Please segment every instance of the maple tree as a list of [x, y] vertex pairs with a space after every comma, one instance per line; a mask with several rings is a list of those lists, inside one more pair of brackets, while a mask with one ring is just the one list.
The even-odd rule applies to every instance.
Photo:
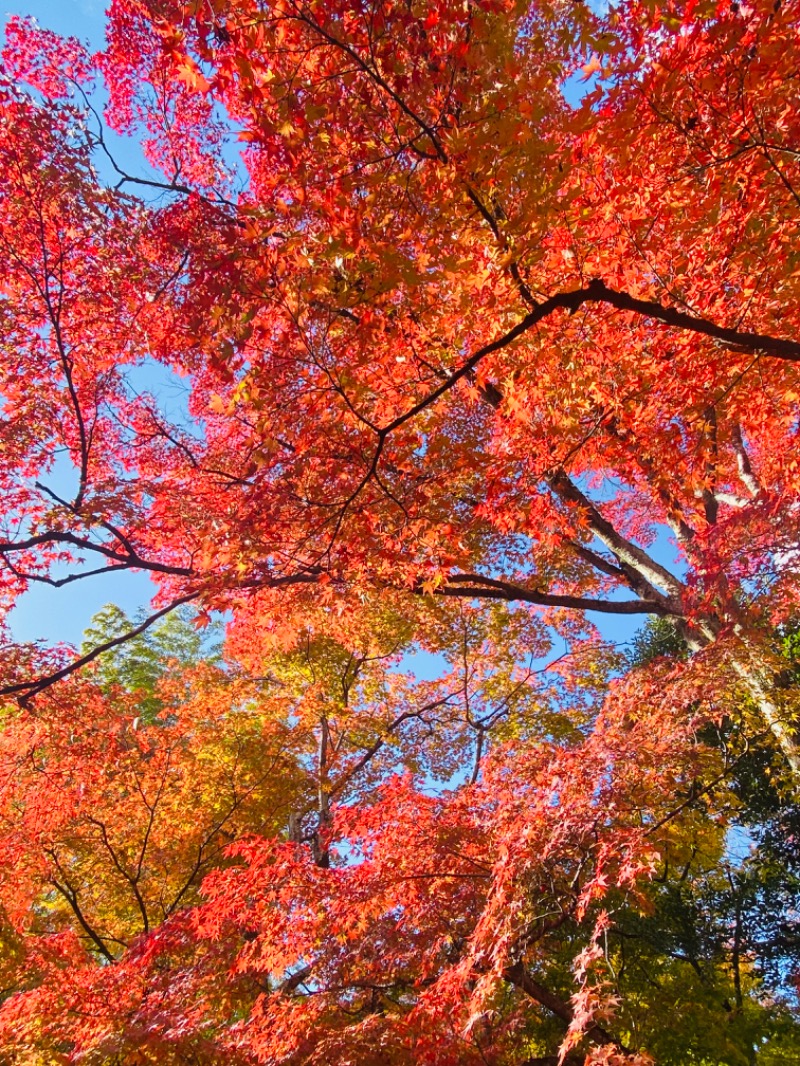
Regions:
[[[164, 646], [156, 718], [137, 715], [152, 684], [126, 689], [127, 658], [104, 662], [101, 685], [71, 680], [5, 722], [0, 762], [4, 909], [10, 946], [3, 955], [6, 988], [15, 991], [0, 1009], [0, 1041], [13, 1062], [39, 1053], [47, 1061], [321, 1061], [553, 1061], [566, 1029], [573, 1047], [583, 1032], [607, 1057], [648, 1061], [621, 1048], [646, 1047], [666, 1062], [684, 1062], [687, 1044], [700, 1049], [696, 1061], [735, 1061], [758, 1041], [764, 1063], [792, 1051], [798, 1036], [787, 1008], [759, 1003], [763, 978], [748, 938], [730, 975], [726, 899], [718, 901], [729, 782], [748, 752], [697, 741], [711, 695], [703, 669], [676, 669], [668, 660], [607, 693], [607, 674], [620, 664], [601, 644], [589, 654], [579, 633], [561, 660], [540, 665], [546, 630], [532, 638], [527, 613], [465, 606], [422, 621], [449, 667], [435, 682], [397, 672], [400, 651], [414, 639], [412, 620], [393, 613], [347, 618], [336, 635], [312, 636], [324, 624], [324, 609], [294, 648], [272, 650], [255, 662], [175, 666]], [[668, 1016], [677, 1000], [687, 1027], [685, 1038], [670, 1047]], [[464, 779], [438, 795], [423, 782]]]
[[[798, 605], [798, 250], [798, 16], [794, 3], [625, 2], [603, 11], [563, 3], [114, 0], [100, 55], [19, 19], [9, 22], [0, 93], [2, 355], [2, 601], [9, 609], [32, 584], [75, 585], [109, 571], [147, 571], [158, 586], [151, 614], [81, 650], [4, 645], [1, 691], [13, 707], [5, 723], [7, 866], [26, 888], [8, 909], [10, 957], [52, 977], [9, 999], [0, 1021], [21, 1054], [213, 1061], [535, 1062], [556, 1054], [614, 1063], [668, 1054], [640, 1020], [649, 994], [614, 978], [614, 939], [658, 905], [657, 869], [693, 868], [717, 891], [732, 779], [756, 740], [783, 803], [798, 786], [797, 683], [781, 645]], [[156, 640], [166, 671], [106, 657], [188, 603], [201, 624], [229, 611], [224, 661], [193, 665]], [[585, 614], [658, 616], [689, 657], [625, 667], [606, 648]], [[441, 653], [450, 664], [435, 684], [401, 680], [389, 660], [412, 647]], [[172, 415], [140, 382], [157, 365], [185, 383], [186, 409]], [[152, 172], [126, 173], [109, 148], [106, 128], [138, 137]], [[735, 1018], [760, 979], [753, 948], [736, 954]], [[280, 784], [264, 777], [246, 811], [224, 806], [280, 751]], [[553, 691], [531, 693], [532, 676], [563, 639], [567, 646]], [[148, 837], [153, 793], [164, 780], [164, 840]], [[55, 972], [70, 974], [64, 1001], [45, 992]], [[566, 99], [564, 81], [582, 70], [583, 97]], [[103, 841], [93, 810], [117, 810]], [[91, 86], [101, 76], [109, 98], [101, 117]], [[241, 743], [240, 778], [220, 779]], [[30, 797], [53, 766], [43, 807]], [[226, 853], [218, 818], [235, 822]], [[425, 780], [451, 785], [432, 797]]]

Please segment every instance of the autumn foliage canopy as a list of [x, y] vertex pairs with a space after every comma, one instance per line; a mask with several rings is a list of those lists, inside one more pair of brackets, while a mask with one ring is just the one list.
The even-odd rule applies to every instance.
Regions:
[[111, 606], [94, 619], [82, 648], [18, 643], [7, 625], [0, 654], [0, 1064], [323, 1066], [764, 1066], [800, 1060], [800, 801], [800, 9], [794, 0], [623, 0], [610, 6], [550, 0], [112, 0], [102, 52], [15, 17], [8, 22], [0, 76], [0, 597], [6, 614], [36, 583], [80, 591], [109, 572], [144, 572], [154, 581], [150, 613], [132, 621]]

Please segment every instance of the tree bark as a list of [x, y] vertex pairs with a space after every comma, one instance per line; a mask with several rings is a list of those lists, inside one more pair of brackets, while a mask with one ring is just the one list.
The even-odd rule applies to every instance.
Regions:
[[751, 664], [743, 664], [739, 659], [734, 659], [732, 664], [735, 671], [742, 681], [758, 708], [764, 721], [788, 764], [791, 770], [796, 788], [800, 789], [800, 748], [792, 728], [785, 715], [770, 694], [771, 685], [766, 682], [763, 675], [766, 671]]

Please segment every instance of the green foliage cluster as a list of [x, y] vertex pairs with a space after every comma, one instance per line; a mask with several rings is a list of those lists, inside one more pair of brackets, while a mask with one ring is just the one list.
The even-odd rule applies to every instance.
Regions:
[[[97, 679], [102, 687], [111, 694], [116, 686], [139, 695], [142, 722], [148, 723], [156, 720], [164, 708], [158, 692], [160, 681], [172, 671], [176, 672], [202, 661], [219, 663], [223, 624], [217, 621], [201, 631], [195, 624], [195, 614], [190, 608], [184, 607], [172, 612], [139, 634], [111, 648], [97, 659]], [[123, 637], [141, 624], [145, 616], [141, 611], [132, 619], [117, 605], [109, 603], [94, 615], [84, 634], [81, 650], [84, 654], [95, 648]]]
[[[696, 831], [689, 837], [684, 833], [651, 885], [651, 910], [643, 915], [631, 909], [621, 912], [613, 933], [620, 986], [629, 1005], [636, 1002], [641, 1009], [629, 1017], [632, 1036], [654, 1050], [658, 1062], [670, 1066], [769, 1066], [800, 1061], [797, 976], [800, 966], [800, 804], [776, 762], [775, 750], [762, 736], [749, 736], [745, 713], [738, 721], [724, 720], [716, 730], [705, 730], [704, 741], [724, 751], [731, 769], [718, 786], [689, 806], [696, 813]], [[670, 619], [652, 617], [636, 634], [627, 660], [632, 668], [643, 668], [660, 659], [684, 660], [689, 651]], [[786, 687], [800, 681], [800, 626], [790, 626], [777, 633], [780, 653], [790, 664], [780, 677]]]

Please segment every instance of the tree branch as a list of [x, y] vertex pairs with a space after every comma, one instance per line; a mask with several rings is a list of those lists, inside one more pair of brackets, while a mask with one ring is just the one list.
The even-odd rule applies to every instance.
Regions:
[[586, 610], [615, 614], [654, 614], [669, 616], [677, 613], [662, 602], [642, 599], [615, 601], [586, 597], [545, 593], [524, 588], [505, 581], [474, 574], [456, 574], [448, 577], [448, 582], [456, 587], [443, 586], [435, 590], [436, 595], [459, 598], [477, 598], [527, 602], [541, 606]]
[[586, 293], [583, 302], [603, 303], [613, 307], [659, 321], [669, 326], [709, 337], [736, 348], [742, 348], [755, 352], [759, 351], [773, 357], [795, 362], [800, 361], [800, 342], [755, 332], [738, 330], [720, 326], [701, 316], [690, 315], [673, 307], [666, 307], [654, 301], [643, 300], [633, 297], [627, 293], [611, 289], [601, 279], [594, 279], [586, 290], [577, 290]]
[[[567, 1002], [538, 983], [530, 974], [521, 960], [503, 970], [503, 978], [516, 987], [560, 1019], [567, 1027], [573, 1022], [573, 1011]], [[597, 1044], [603, 1046], [612, 1045], [622, 1049], [622, 1045], [611, 1036], [607, 1031], [597, 1024], [593, 1024], [586, 1030], [585, 1035]]]
[[548, 483], [557, 496], [564, 502], [576, 506], [582, 510], [594, 535], [617, 557], [631, 587], [641, 595], [653, 595], [654, 601], [666, 606], [666, 599], [652, 586], [659, 585], [673, 596], [682, 595], [683, 587], [673, 574], [650, 557], [643, 549], [620, 534], [595, 505], [574, 483], [562, 469], [549, 476]]
[[199, 597], [200, 592], [193, 592], [180, 597], [167, 606], [149, 616], [144, 622], [125, 633], [98, 645], [89, 652], [56, 671], [34, 681], [20, 682], [0, 687], [0, 696], [24, 694], [20, 702], [24, 705], [40, 692], [77, 671], [108, 651], [141, 634], [157, 621], [178, 607]]
[[734, 451], [736, 455], [737, 465], [740, 480], [752, 497], [757, 497], [762, 490], [759, 480], [754, 474], [744, 442], [740, 425], [734, 422], [732, 434], [732, 440]]
[[601, 303], [638, 314], [676, 328], [720, 340], [731, 346], [764, 353], [770, 356], [796, 362], [800, 361], [800, 343], [770, 335], [732, 329], [718, 325], [700, 316], [691, 315], [652, 301], [639, 300], [626, 293], [611, 289], [600, 279], [594, 279], [584, 288], [556, 294], [536, 306], [513, 327], [500, 337], [481, 347], [435, 389], [411, 408], [384, 427], [380, 435], [385, 436], [419, 414], [452, 388], [456, 383], [469, 375], [485, 357], [506, 347], [557, 310], [567, 310], [574, 313], [586, 303]]

